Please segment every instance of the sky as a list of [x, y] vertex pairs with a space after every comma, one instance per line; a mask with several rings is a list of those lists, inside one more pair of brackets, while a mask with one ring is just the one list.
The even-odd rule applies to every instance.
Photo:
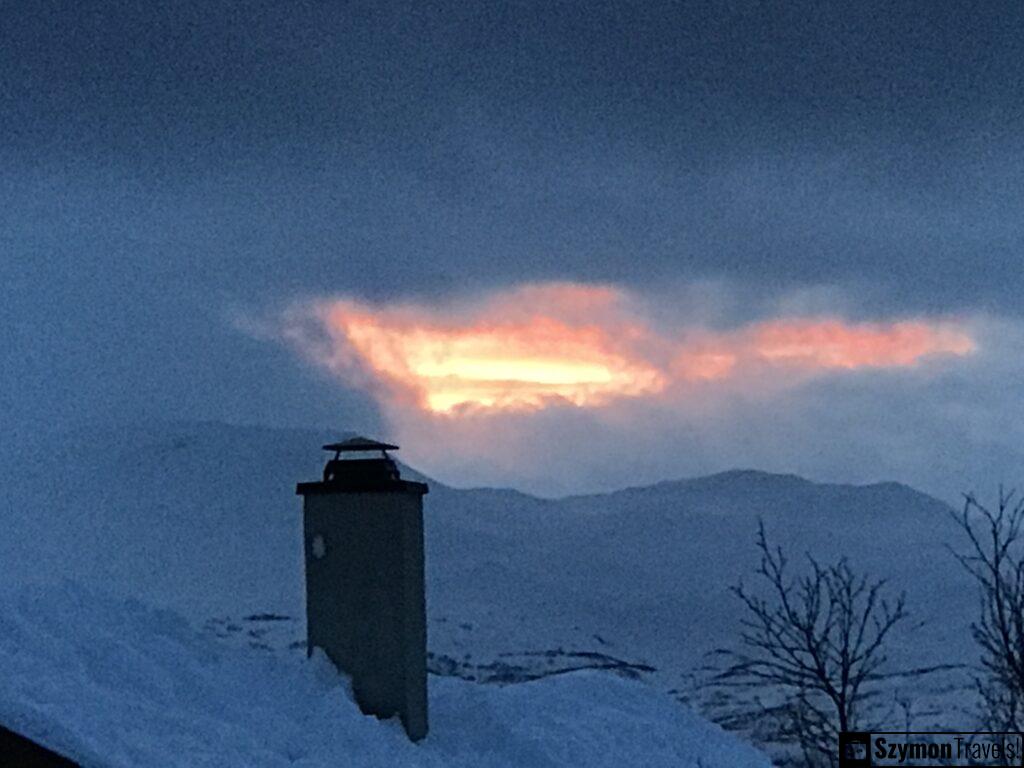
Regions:
[[105, 423], [193, 419], [358, 431], [399, 442], [405, 461], [454, 484], [511, 486], [546, 495], [596, 491], [746, 466], [841, 482], [903, 481], [952, 501], [960, 491], [1024, 483], [1024, 8], [1018, 3], [864, 2], [557, 3], [9, 3], [0, 26], [0, 416], [10, 442]]

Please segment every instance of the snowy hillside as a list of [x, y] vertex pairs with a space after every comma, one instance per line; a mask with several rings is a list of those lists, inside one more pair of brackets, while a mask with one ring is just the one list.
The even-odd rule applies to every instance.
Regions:
[[[970, 661], [974, 654], [966, 628], [975, 610], [975, 592], [944, 547], [961, 543], [944, 504], [895, 482], [861, 487], [812, 483], [796, 477], [743, 471], [592, 496], [547, 501], [505, 489], [454, 490], [433, 481], [426, 502], [429, 643], [436, 669], [466, 677], [486, 677], [500, 664], [517, 666], [527, 678], [534, 659], [571, 667], [574, 659], [603, 657], [655, 667], [646, 677], [663, 690], [687, 690], [691, 671], [711, 648], [729, 642], [736, 632], [737, 606], [726, 590], [755, 565], [754, 535], [758, 518], [795, 557], [808, 550], [823, 558], [845, 553], [855, 567], [889, 579], [895, 588], [906, 589], [913, 618], [926, 623], [899, 636], [895, 661], [921, 664]], [[198, 624], [270, 611], [294, 618], [279, 646], [302, 639], [301, 503], [294, 493], [295, 481], [316, 479], [322, 467], [321, 443], [337, 434], [235, 427], [218, 424], [180, 424], [81, 433], [3, 460], [0, 512], [9, 535], [0, 540], [0, 551], [10, 583], [62, 575], [177, 610]]]
[[429, 692], [433, 732], [418, 746], [408, 742], [396, 721], [383, 722], [362, 715], [351, 701], [346, 682], [321, 655], [307, 661], [304, 652], [278, 653], [231, 647], [197, 633], [176, 614], [99, 596], [90, 591], [67, 586], [29, 591], [0, 602], [0, 722], [88, 766], [111, 768], [146, 766], [354, 766], [440, 766], [545, 768], [636, 765], [671, 768], [708, 767], [767, 768], [768, 759], [644, 685], [591, 671], [506, 687], [478, 685], [448, 678], [432, 678]]

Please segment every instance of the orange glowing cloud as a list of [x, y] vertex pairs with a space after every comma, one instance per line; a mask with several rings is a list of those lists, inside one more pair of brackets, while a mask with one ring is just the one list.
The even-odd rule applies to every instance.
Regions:
[[976, 350], [972, 339], [965, 331], [949, 326], [938, 326], [919, 321], [888, 324], [865, 324], [849, 326], [835, 320], [822, 321], [780, 321], [759, 325], [753, 333], [753, 345], [758, 356], [768, 361], [825, 369], [832, 368], [851, 369], [865, 367], [912, 366], [925, 356], [940, 354], [963, 356]]
[[311, 353], [315, 360], [352, 381], [371, 381], [377, 392], [431, 414], [460, 414], [468, 410], [525, 411], [560, 403], [583, 407], [601, 407], [623, 398], [659, 397], [676, 388], [730, 380], [761, 382], [775, 370], [801, 376], [866, 368], [911, 367], [932, 356], [965, 356], [975, 351], [975, 343], [968, 332], [953, 322], [919, 320], [884, 323], [849, 324], [834, 318], [774, 319], [720, 334], [692, 328], [656, 331], [631, 309], [635, 304], [625, 292], [613, 287], [559, 283], [526, 286], [485, 296], [474, 303], [442, 308], [413, 305], [372, 305], [349, 300], [331, 300], [318, 305], [315, 315], [334, 348]]
[[436, 413], [471, 406], [502, 409], [536, 409], [556, 399], [580, 406], [599, 406], [617, 397], [651, 394], [662, 390], [667, 382], [661, 372], [623, 346], [616, 329], [632, 340], [638, 331], [621, 325], [612, 328], [584, 320], [579, 314], [604, 314], [615, 298], [605, 290], [570, 286], [546, 286], [498, 296], [463, 319], [453, 321], [423, 310], [372, 308], [345, 300], [330, 304], [322, 314], [329, 332], [347, 342], [366, 368], [394, 390], [409, 393], [421, 407]]
[[735, 375], [740, 368], [749, 369], [761, 365], [807, 374], [865, 368], [912, 367], [931, 355], [964, 356], [975, 352], [976, 344], [966, 331], [952, 324], [921, 321], [849, 324], [835, 319], [768, 320], [731, 333], [711, 336], [697, 344], [681, 345], [672, 366], [675, 378], [689, 381], [726, 379]]

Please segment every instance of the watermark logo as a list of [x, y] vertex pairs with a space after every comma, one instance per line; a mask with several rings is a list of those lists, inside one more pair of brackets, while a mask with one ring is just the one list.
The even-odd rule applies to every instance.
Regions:
[[893, 732], [875, 731], [871, 732], [841, 732], [838, 746], [839, 768], [857, 768], [891, 766], [903, 766], [915, 768], [944, 768], [958, 766], [978, 768], [1005, 768], [1009, 766], [1024, 766], [1024, 732]]

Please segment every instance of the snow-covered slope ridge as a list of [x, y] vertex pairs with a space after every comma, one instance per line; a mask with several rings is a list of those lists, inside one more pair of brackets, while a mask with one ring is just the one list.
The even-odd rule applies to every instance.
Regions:
[[431, 735], [419, 745], [409, 744], [397, 722], [362, 716], [350, 699], [347, 682], [322, 656], [307, 660], [303, 651], [272, 652], [228, 646], [195, 631], [180, 616], [66, 584], [26, 590], [0, 601], [0, 722], [89, 766], [306, 766], [516, 766], [521, 768], [571, 766], [768, 767], [767, 758], [647, 686], [598, 673], [577, 673], [509, 687], [485, 686], [448, 678], [430, 678]]

